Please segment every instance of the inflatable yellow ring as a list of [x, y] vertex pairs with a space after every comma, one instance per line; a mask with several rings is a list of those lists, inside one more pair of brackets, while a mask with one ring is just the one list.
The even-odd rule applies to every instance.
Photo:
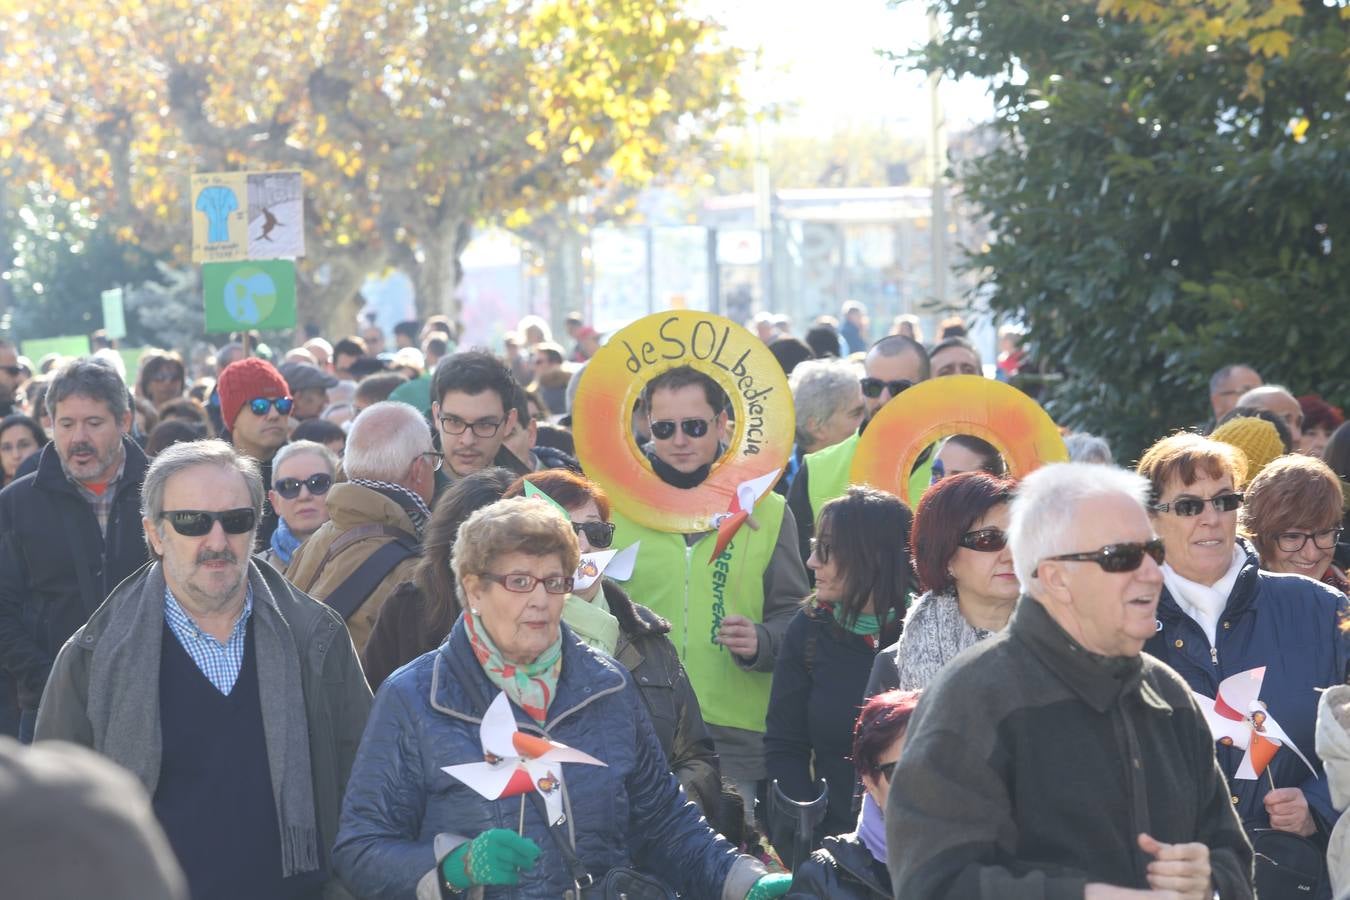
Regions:
[[[714, 517], [728, 512], [739, 484], [784, 467], [793, 448], [795, 413], [790, 389], [780, 364], [763, 342], [731, 320], [706, 312], [683, 310], [651, 314], [616, 332], [586, 365], [571, 408], [576, 453], [587, 475], [605, 489], [613, 505], [629, 518], [646, 527], [670, 533], [694, 533], [715, 528]], [[735, 428], [726, 453], [715, 463], [707, 480], [695, 489], [678, 489], [662, 481], [639, 451], [631, 434], [631, 414], [647, 382], [664, 372], [686, 364], [716, 381], [730, 398]]]
[[850, 474], [850, 482], [869, 485], [895, 493], [911, 505], [919, 499], [908, 497], [908, 478], [922, 450], [945, 437], [963, 433], [981, 438], [997, 447], [1007, 463], [1010, 477], [1021, 478], [1045, 463], [1068, 461], [1068, 452], [1054, 422], [1037, 403], [1017, 389], [998, 381], [969, 374], [932, 379], [910, 388], [884, 406], [867, 427], [859, 441]]

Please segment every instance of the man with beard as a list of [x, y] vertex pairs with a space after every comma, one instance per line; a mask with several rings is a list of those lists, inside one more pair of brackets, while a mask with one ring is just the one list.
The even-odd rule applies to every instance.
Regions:
[[112, 588], [146, 562], [148, 554], [139, 534], [140, 490], [148, 460], [127, 434], [132, 422], [126, 386], [112, 369], [84, 357], [66, 364], [52, 379], [46, 396], [53, 423], [52, 442], [42, 450], [36, 471], [13, 482], [0, 493], [0, 663], [16, 683], [20, 709], [20, 737], [28, 740], [52, 660], [65, 641], [98, 608]]
[[293, 588], [269, 566], [251, 563], [250, 554], [262, 506], [263, 486], [256, 462], [219, 440], [175, 444], [158, 455], [145, 476], [141, 525], [156, 562], [123, 582], [63, 647], [53, 667], [37, 723], [37, 740], [59, 739], [94, 748], [138, 777], [152, 796], [154, 810], [185, 873], [194, 900], [288, 900], [346, 896], [327, 869], [327, 850], [335, 841], [340, 801], [372, 699], [341, 616]]

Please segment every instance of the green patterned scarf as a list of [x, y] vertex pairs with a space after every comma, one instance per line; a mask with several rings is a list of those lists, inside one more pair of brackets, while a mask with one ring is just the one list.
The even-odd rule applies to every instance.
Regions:
[[507, 661], [493, 642], [479, 616], [471, 611], [465, 613], [465, 625], [474, 654], [491, 681], [541, 726], [546, 722], [548, 708], [556, 692], [561, 667], [562, 645], [561, 637], [542, 652], [534, 662], [527, 664], [515, 664]]
[[581, 640], [591, 647], [611, 656], [615, 653], [620, 632], [619, 622], [608, 609], [602, 591], [597, 593], [595, 601], [588, 601], [574, 594], [569, 594], [565, 601], [562, 614], [563, 620]]

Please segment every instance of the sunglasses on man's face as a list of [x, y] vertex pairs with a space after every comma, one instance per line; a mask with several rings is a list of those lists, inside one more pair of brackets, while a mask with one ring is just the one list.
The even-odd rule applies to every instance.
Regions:
[[1154, 539], [1147, 542], [1138, 542], [1110, 544], [1091, 552], [1065, 554], [1049, 557], [1050, 560], [1069, 561], [1084, 561], [1095, 562], [1107, 573], [1120, 573], [1138, 570], [1147, 554], [1160, 566], [1165, 562], [1165, 551], [1162, 539]]
[[255, 512], [251, 507], [218, 511], [182, 510], [164, 511], [163, 516], [178, 534], [188, 537], [198, 537], [207, 535], [212, 529], [215, 522], [219, 521], [224, 531], [228, 534], [236, 535], [248, 533], [254, 529], [256, 518]]
[[1005, 532], [998, 528], [991, 527], [965, 533], [961, 537], [958, 542], [959, 546], [979, 552], [995, 552], [1003, 550], [1007, 544], [1007, 536]]
[[276, 481], [273, 486], [279, 496], [290, 501], [299, 497], [301, 486], [306, 488], [312, 496], [319, 496], [325, 494], [329, 489], [333, 482], [332, 476], [325, 473], [317, 473], [305, 479], [285, 478]]
[[255, 398], [249, 401], [249, 408], [254, 415], [262, 417], [267, 415], [270, 407], [275, 406], [279, 414], [283, 416], [289, 415], [293, 407], [293, 399], [288, 396], [277, 398]]
[[612, 523], [594, 521], [590, 522], [572, 522], [574, 532], [585, 535], [590, 546], [595, 549], [605, 549], [611, 546], [616, 526]]
[[1178, 517], [1192, 517], [1202, 514], [1206, 504], [1212, 504], [1217, 511], [1224, 513], [1236, 511], [1242, 504], [1245, 495], [1239, 492], [1227, 492], [1208, 499], [1196, 497], [1183, 496], [1166, 503], [1153, 504], [1152, 509], [1157, 512], [1171, 512]]
[[691, 438], [701, 438], [707, 434], [710, 426], [709, 420], [698, 418], [688, 418], [681, 420], [656, 420], [649, 423], [652, 435], [655, 439], [668, 440], [674, 436], [677, 426], [687, 436]]
[[23, 371], [19, 366], [13, 365], [8, 366], [0, 366], [0, 371], [4, 372], [12, 377], [18, 378], [22, 375]]
[[865, 377], [860, 380], [861, 389], [864, 396], [870, 399], [880, 398], [884, 390], [889, 390], [891, 397], [893, 398], [913, 386], [913, 382], [904, 379], [891, 381], [884, 381], [880, 379], [869, 377]]

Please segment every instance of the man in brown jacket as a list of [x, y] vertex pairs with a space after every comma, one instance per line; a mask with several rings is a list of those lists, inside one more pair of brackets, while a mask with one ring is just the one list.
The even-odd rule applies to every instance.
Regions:
[[358, 654], [363, 649], [382, 606], [400, 582], [411, 580], [418, 555], [422, 532], [430, 516], [429, 503], [434, 493], [434, 478], [442, 457], [432, 449], [430, 429], [421, 414], [408, 404], [386, 401], [369, 406], [355, 419], [348, 437], [343, 463], [349, 481], [332, 486], [325, 501], [331, 518], [295, 551], [285, 576], [299, 589], [337, 609], [345, 618]]

